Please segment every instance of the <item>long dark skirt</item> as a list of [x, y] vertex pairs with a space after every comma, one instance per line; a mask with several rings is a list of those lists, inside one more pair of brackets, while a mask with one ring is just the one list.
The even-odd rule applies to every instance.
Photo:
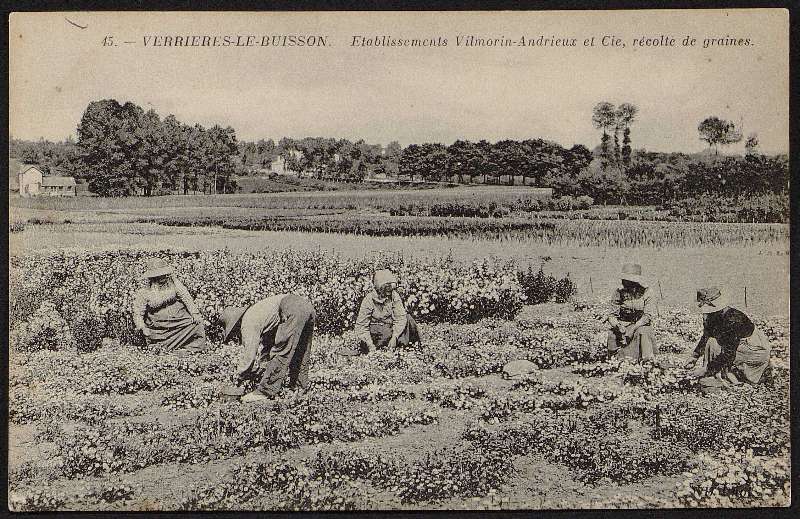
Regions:
[[280, 392], [288, 374], [290, 387], [309, 388], [309, 362], [316, 316], [312, 303], [309, 299], [289, 293], [281, 301], [279, 308], [281, 320], [280, 324], [262, 337], [262, 349], [255, 375], [259, 378], [258, 389], [267, 396], [274, 397]]
[[145, 322], [150, 330], [150, 335], [147, 339], [148, 346], [162, 352], [172, 352], [176, 350], [186, 350], [192, 352], [202, 351], [206, 349], [206, 338], [203, 324], [194, 322], [192, 316], [181, 301], [176, 301], [155, 311], [149, 312], [145, 318]]

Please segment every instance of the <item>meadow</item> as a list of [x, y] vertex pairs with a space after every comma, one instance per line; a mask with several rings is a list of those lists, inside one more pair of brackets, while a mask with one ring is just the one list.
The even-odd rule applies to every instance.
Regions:
[[[789, 419], [788, 226], [779, 224], [719, 224], [621, 219], [617, 208], [574, 209], [575, 216], [520, 211], [489, 218], [392, 214], [392, 209], [460, 203], [479, 208], [492, 201], [469, 202], [475, 191], [451, 190], [297, 193], [132, 199], [11, 199], [10, 252], [9, 502], [13, 510], [203, 510], [498, 509], [759, 506], [786, 506], [789, 501]], [[312, 389], [306, 395], [287, 391], [269, 406], [222, 401], [219, 389], [229, 381], [240, 347], [220, 342], [220, 309], [284, 290], [308, 295], [320, 316], [312, 357]], [[715, 395], [703, 396], [681, 367], [700, 335], [701, 320], [690, 304], [696, 287], [721, 283], [766, 333], [772, 346], [772, 367], [765, 385], [734, 387]], [[156, 255], [168, 259], [196, 299], [206, 322], [212, 350], [183, 360], [149, 349], [133, 328], [128, 308], [145, 258]], [[371, 270], [389, 266], [399, 273], [406, 305], [421, 324], [423, 347], [345, 359], [334, 351], [353, 342], [352, 321]], [[602, 315], [622, 262], [639, 261], [659, 298], [655, 326], [659, 351], [656, 363], [639, 366], [607, 359]], [[504, 363], [523, 358], [539, 366], [535, 374], [511, 381], [500, 376]], [[522, 188], [497, 188], [493, 195], [515, 203]]]

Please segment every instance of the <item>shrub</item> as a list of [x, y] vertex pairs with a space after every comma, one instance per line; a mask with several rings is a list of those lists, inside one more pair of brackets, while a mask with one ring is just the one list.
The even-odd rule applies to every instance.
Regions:
[[[353, 261], [323, 252], [288, 251], [254, 254], [218, 251], [193, 254], [162, 252], [155, 253], [174, 265], [177, 275], [187, 286], [208, 323], [207, 334], [211, 340], [219, 339], [221, 334], [220, 314], [226, 305], [246, 306], [270, 294], [291, 292], [310, 298], [317, 312], [316, 331], [338, 334], [352, 328], [360, 301], [366, 293], [365, 285], [377, 263], [371, 258]], [[12, 258], [12, 268], [19, 280], [11, 297], [15, 313], [22, 316], [31, 300], [52, 293], [60, 300], [56, 306], [68, 306], [71, 312], [79, 312], [81, 299], [104, 322], [104, 335], [145, 349], [144, 337], [134, 329], [130, 311], [140, 264], [153, 253], [138, 251], [117, 251], [89, 254], [73, 254], [16, 256]], [[400, 279], [398, 290], [404, 297], [407, 310], [421, 322], [474, 322], [486, 316], [513, 318], [524, 303], [523, 292], [517, 281], [514, 263], [487, 260], [461, 263], [445, 258], [428, 261], [410, 260], [398, 256], [381, 259], [390, 264]], [[46, 289], [42, 280], [51, 281]], [[20, 302], [13, 301], [18, 293]]]
[[570, 301], [577, 292], [577, 288], [574, 282], [570, 278], [568, 274], [567, 276], [555, 282], [553, 289], [553, 295], [556, 303], [564, 303]]
[[742, 507], [759, 506], [763, 507], [788, 506], [790, 502], [790, 471], [787, 459], [758, 457], [750, 451], [744, 452], [729, 450], [722, 453], [721, 459], [715, 459], [708, 456], [701, 456], [699, 466], [686, 474], [687, 478], [678, 487], [678, 498], [682, 505], [693, 508], [702, 507]]
[[54, 351], [75, 349], [75, 340], [67, 323], [50, 301], [44, 301], [34, 313], [28, 322], [23, 325], [14, 342], [14, 348], [21, 352], [33, 352], [43, 350], [49, 350]]
[[45, 489], [30, 492], [18, 493], [12, 493], [9, 496], [9, 507], [12, 511], [19, 512], [29, 512], [52, 511], [57, 510], [63, 506], [66, 501], [66, 497], [63, 493], [50, 491]]
[[485, 390], [472, 383], [450, 382], [444, 383], [435, 383], [424, 390], [422, 395], [424, 399], [438, 404], [442, 407], [456, 409], [468, 409], [473, 407], [477, 399], [485, 397]]
[[70, 320], [70, 327], [79, 352], [90, 352], [95, 351], [102, 346], [102, 340], [105, 335], [105, 326], [101, 319], [86, 308], [72, 316]]
[[576, 209], [588, 209], [594, 205], [594, 199], [590, 196], [586, 195], [582, 195], [577, 197], [576, 202]]
[[529, 265], [527, 272], [518, 272], [518, 280], [524, 292], [528, 304], [539, 304], [548, 302], [552, 299], [556, 286], [556, 281], [554, 277], [543, 272], [543, 263], [535, 274]]

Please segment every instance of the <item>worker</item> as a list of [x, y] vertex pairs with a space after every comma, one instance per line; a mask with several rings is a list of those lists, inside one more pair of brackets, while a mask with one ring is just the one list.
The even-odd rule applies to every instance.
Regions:
[[730, 305], [728, 298], [718, 286], [698, 290], [696, 296], [698, 309], [703, 315], [703, 332], [691, 358], [685, 365], [686, 369], [694, 368], [689, 377], [698, 379], [704, 392], [714, 392], [722, 387], [744, 383], [757, 384], [762, 381], [769, 365], [770, 355], [769, 341], [746, 314]]
[[221, 318], [224, 326], [224, 341], [237, 338], [243, 346], [236, 373], [237, 385], [251, 378], [257, 381], [256, 389], [242, 397], [242, 402], [258, 402], [274, 399], [282, 389], [285, 379], [289, 375], [289, 387], [307, 391], [309, 387], [308, 365], [316, 316], [311, 301], [304, 297], [292, 294], [279, 294], [262, 300], [248, 307], [229, 307], [224, 310]]
[[372, 288], [362, 300], [355, 323], [356, 345], [351, 348], [344, 348], [338, 352], [343, 355], [357, 355], [385, 348], [392, 349], [398, 346], [405, 347], [420, 341], [417, 325], [413, 317], [407, 313], [401, 297], [397, 291], [398, 280], [391, 271], [383, 269], [374, 271], [372, 279]]
[[182, 282], [175, 277], [172, 267], [159, 257], [149, 260], [142, 278], [147, 285], [136, 293], [133, 300], [132, 311], [135, 328], [143, 333], [148, 347], [161, 352], [168, 352], [183, 357], [205, 350], [207, 346], [202, 316], [193, 299]]
[[615, 289], [611, 301], [611, 310], [606, 319], [610, 327], [607, 337], [607, 345], [609, 353], [617, 359], [631, 359], [637, 361], [655, 360], [655, 344], [652, 323], [655, 302], [652, 293], [647, 283], [642, 276], [642, 269], [639, 264], [628, 263], [623, 265], [621, 275], [621, 286]]

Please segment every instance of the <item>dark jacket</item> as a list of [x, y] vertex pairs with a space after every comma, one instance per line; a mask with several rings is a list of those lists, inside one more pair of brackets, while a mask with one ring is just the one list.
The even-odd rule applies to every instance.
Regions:
[[722, 352], [709, 362], [706, 369], [708, 375], [712, 375], [733, 364], [741, 340], [751, 336], [755, 329], [755, 325], [746, 314], [732, 307], [728, 307], [719, 312], [710, 314], [704, 323], [703, 334], [696, 347], [693, 355], [696, 359], [702, 356], [709, 338], [714, 338], [719, 344]]

